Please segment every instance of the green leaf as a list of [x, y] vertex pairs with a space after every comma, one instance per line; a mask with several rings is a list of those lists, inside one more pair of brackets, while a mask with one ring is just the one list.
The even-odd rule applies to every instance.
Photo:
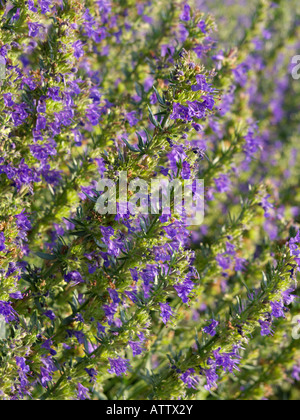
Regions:
[[155, 92], [157, 99], [159, 103], [162, 107], [166, 107], [166, 103], [164, 98], [161, 97], [161, 96], [155, 87], [153, 85], [153, 88]]
[[149, 118], [152, 123], [155, 127], [160, 129], [161, 131], [161, 126], [157, 120], [155, 118], [151, 109], [149, 105], [148, 106], [149, 114]]
[[130, 151], [134, 152], [135, 153], [139, 153], [139, 150], [136, 149], [131, 145], [130, 144], [125, 138], [122, 138], [122, 139]]
[[52, 260], [53, 261], [57, 259], [57, 256], [45, 253], [40, 252], [36, 252], [36, 255], [40, 258], [46, 260], [50, 260], [48, 261]]

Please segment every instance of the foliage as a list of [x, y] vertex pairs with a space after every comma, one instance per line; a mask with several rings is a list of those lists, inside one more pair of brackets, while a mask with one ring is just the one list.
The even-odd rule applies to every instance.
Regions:
[[[245, 0], [245, 10], [235, 1], [196, 1], [191, 4], [161, 0], [146, 1], [72, 0], [13, 0], [0, 2], [0, 55], [6, 61], [6, 75], [1, 84], [0, 125], [0, 395], [3, 400], [26, 399], [207, 399], [212, 400], [299, 399], [299, 343], [293, 335], [295, 317], [299, 312], [297, 274], [300, 270], [298, 139], [300, 84], [291, 77], [291, 59], [299, 49], [299, 4], [295, 1]], [[117, 183], [121, 172], [127, 172], [129, 181], [159, 179], [172, 180], [203, 179], [205, 183], [205, 219], [201, 227], [188, 225], [186, 215], [169, 214], [133, 215], [119, 198], [116, 214], [99, 215], [96, 204], [103, 193], [96, 185], [106, 177]]]

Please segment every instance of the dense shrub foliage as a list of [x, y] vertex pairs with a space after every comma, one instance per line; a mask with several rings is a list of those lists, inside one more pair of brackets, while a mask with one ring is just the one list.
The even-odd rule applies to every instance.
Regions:
[[[300, 52], [299, 34], [300, 8], [297, 0], [267, 1], [204, 0], [192, 2], [113, 0], [2, 0], [0, 10], [0, 55], [7, 71], [0, 86], [0, 393], [1, 399], [221, 399], [299, 399], [300, 364], [297, 283], [300, 261], [299, 117], [300, 83], [292, 77], [292, 58]], [[134, 215], [119, 198], [116, 214], [101, 215], [95, 205], [102, 193], [96, 185], [105, 177], [117, 183], [120, 172], [127, 172], [128, 179], [205, 180], [205, 218], [202, 226], [188, 226], [186, 215], [166, 214]]]

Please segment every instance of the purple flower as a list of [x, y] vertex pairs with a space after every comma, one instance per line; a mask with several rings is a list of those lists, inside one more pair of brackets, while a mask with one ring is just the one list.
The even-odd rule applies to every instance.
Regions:
[[60, 133], [60, 131], [58, 128], [63, 125], [63, 126], [67, 127], [71, 125], [73, 120], [74, 114], [74, 110], [72, 109], [67, 109], [58, 113], [54, 113], [56, 122], [55, 121], [55, 125], [53, 122], [51, 127], [55, 135]]
[[214, 100], [209, 97], [206, 97], [205, 101], [201, 102], [196, 100], [192, 101], [187, 101], [188, 106], [189, 118], [190, 122], [193, 118], [199, 119], [202, 119], [206, 117], [207, 111], [207, 109], [213, 109], [214, 104]]
[[94, 126], [98, 125], [100, 119], [102, 114], [102, 112], [99, 108], [98, 104], [94, 104], [96, 103], [89, 105], [86, 116], [92, 125]]
[[216, 334], [216, 329], [219, 324], [219, 322], [215, 320], [210, 320], [213, 322], [207, 327], [206, 327], [203, 329], [204, 333], [211, 335], [213, 338]]
[[139, 120], [136, 116], [136, 111], [132, 111], [132, 112], [126, 114], [126, 119], [129, 123], [131, 127], [136, 126], [134, 125], [138, 124]]
[[19, 7], [16, 12], [12, 17], [12, 21], [18, 21], [20, 17], [20, 13], [21, 9]]
[[188, 303], [188, 297], [194, 288], [195, 286], [193, 282], [189, 279], [187, 279], [182, 283], [174, 286], [174, 287], [178, 295], [182, 300], [184, 303]]
[[235, 258], [235, 270], [238, 271], [243, 271], [245, 268], [245, 263], [248, 261], [242, 258]]
[[205, 375], [206, 375], [207, 385], [204, 386], [205, 389], [209, 391], [213, 388], [217, 388], [218, 387], [217, 382], [219, 378], [219, 377], [216, 372], [215, 368], [211, 368], [204, 371]]
[[145, 15], [143, 17], [144, 22], [151, 24], [153, 23], [153, 18], [149, 16]]
[[199, 383], [199, 377], [195, 375], [195, 370], [191, 368], [192, 369], [188, 369], [185, 373], [180, 376], [180, 378], [187, 386], [189, 388], [197, 389], [197, 387]]
[[299, 382], [300, 380], [300, 365], [295, 365], [293, 368], [291, 376], [292, 376], [292, 378]]
[[234, 76], [237, 83], [241, 85], [243, 88], [246, 84], [248, 79], [248, 73], [250, 69], [250, 68], [247, 63], [243, 63], [239, 65], [233, 71]]
[[34, 0], [28, 0], [28, 9], [33, 12], [35, 13], [39, 10], [35, 7], [34, 3]]
[[116, 374], [117, 376], [121, 376], [126, 373], [130, 366], [129, 360], [127, 359], [123, 359], [120, 357], [116, 359], [112, 359], [110, 358], [108, 359], [111, 367], [112, 368], [107, 371], [112, 374]]
[[143, 353], [144, 349], [141, 343], [142, 342], [139, 342], [129, 341], [129, 344], [133, 352], [133, 355], [134, 357], [139, 355]]
[[62, 100], [60, 96], [60, 87], [53, 87], [48, 89], [47, 96], [51, 98], [53, 100], [58, 102]]
[[175, 52], [175, 50], [176, 50], [174, 46], [170, 45], [162, 45], [161, 48], [161, 56], [163, 57], [167, 57], [165, 56], [169, 55], [173, 56]]
[[29, 231], [31, 228], [32, 227], [30, 222], [25, 212], [25, 210], [23, 210], [20, 214], [16, 215], [15, 214], [16, 222], [17, 226], [20, 231], [25, 232]]
[[95, 382], [96, 380], [96, 378], [98, 373], [95, 369], [91, 368], [92, 369], [85, 368], [85, 370], [88, 374], [90, 378], [90, 383]]
[[211, 92], [212, 90], [211, 86], [208, 84], [204, 75], [196, 75], [196, 79], [197, 83], [196, 85], [192, 86], [192, 91], [194, 91], [195, 92], [200, 90], [206, 92]]
[[84, 283], [84, 281], [81, 275], [78, 271], [74, 271], [67, 273], [64, 277], [64, 278], [67, 283], [73, 283], [71, 284], [76, 285], [80, 283]]
[[5, 320], [6, 323], [9, 323], [15, 321], [17, 318], [17, 314], [15, 310], [11, 307], [11, 303], [10, 302], [0, 301], [0, 316], [3, 316]]
[[54, 320], [56, 317], [53, 311], [49, 310], [45, 312], [44, 311], [44, 315], [50, 319], [50, 320]]
[[11, 299], [18, 300], [22, 300], [23, 298], [23, 296], [21, 292], [19, 291], [15, 293], [10, 293], [9, 295]]
[[244, 150], [248, 161], [251, 161], [253, 155], [259, 151], [262, 147], [262, 139], [256, 135], [257, 126], [255, 124], [254, 126], [250, 128], [245, 138], [246, 144]]
[[42, 98], [38, 101], [37, 110], [37, 111], [39, 114], [46, 113], [47, 107], [46, 108], [46, 103], [44, 99], [44, 97]]
[[40, 378], [42, 386], [45, 388], [47, 387], [48, 382], [52, 381], [53, 378], [52, 377], [50, 373], [45, 367], [41, 367], [40, 370]]
[[126, 296], [133, 302], [136, 303], [138, 302], [137, 293], [137, 291], [135, 290], [131, 291], [125, 291]]
[[19, 394], [20, 396], [27, 395], [25, 394], [30, 395], [28, 391], [27, 390], [28, 385], [29, 387], [29, 382], [27, 378], [27, 374], [30, 372], [30, 368], [26, 364], [26, 359], [22, 357], [16, 357], [16, 363], [18, 367], [18, 371], [20, 384], [18, 388], [19, 388]]
[[157, 96], [155, 92], [153, 92], [150, 97], [150, 103], [151, 105], [155, 105], [158, 101]]
[[25, 103], [21, 103], [23, 104], [15, 104], [14, 106], [14, 110], [11, 114], [11, 116], [15, 126], [17, 127], [23, 124], [23, 122], [27, 119], [28, 115], [27, 111], [26, 113], [27, 104]]
[[50, 6], [52, 2], [50, 1], [52, 0], [38, 0], [39, 4], [40, 5], [42, 14], [47, 14], [45, 13], [50, 12]]
[[[6, 277], [8, 277], [15, 273], [17, 269], [17, 267], [16, 263], [12, 262], [13, 263], [9, 263], [9, 266], [6, 273]], [[18, 291], [17, 293], [19, 293]]]
[[207, 32], [207, 27], [205, 21], [204, 22], [203, 20], [199, 22], [197, 26], [201, 29], [201, 30], [205, 35]]
[[229, 242], [227, 242], [226, 245], [226, 253], [231, 256], [235, 256], [236, 253], [235, 249], [236, 249], [235, 245], [234, 245]]
[[139, 278], [138, 271], [135, 269], [130, 269], [130, 271], [133, 281], [138, 282]]
[[[296, 236], [295, 238], [291, 238], [289, 242], [290, 255], [296, 257], [295, 259], [298, 265], [299, 266], [300, 264], [300, 251], [299, 247], [300, 239], [300, 231], [299, 231]], [[300, 269], [298, 266], [298, 272]]]
[[114, 236], [115, 232], [113, 228], [111, 227], [106, 227], [102, 226], [101, 228], [101, 232], [103, 236], [103, 242], [106, 244], [108, 244], [111, 238]]
[[47, 121], [46, 117], [45, 117], [41, 115], [40, 114], [37, 118], [36, 129], [40, 131], [41, 130], [45, 130], [46, 128]]
[[53, 145], [53, 143], [45, 143], [43, 146], [36, 144], [30, 146], [30, 150], [34, 157], [41, 161], [46, 160], [50, 157], [48, 156], [52, 156], [56, 155], [57, 151], [56, 150], [56, 145], [55, 141]]
[[155, 81], [153, 77], [149, 77], [145, 79], [144, 84], [144, 88], [146, 92], [149, 92], [153, 85]]
[[82, 330], [67, 330], [67, 332], [70, 337], [74, 336], [77, 340], [79, 344], [84, 344], [86, 339], [86, 337]]
[[238, 355], [237, 351], [237, 347], [235, 347], [231, 353], [220, 353], [221, 347], [217, 350], [213, 351], [213, 353], [215, 360], [213, 361], [209, 360], [211, 361], [208, 363], [212, 363], [215, 367], [222, 368], [224, 372], [229, 371], [227, 372], [233, 373], [233, 370], [239, 370], [237, 366], [240, 362], [241, 356]]
[[182, 179], [186, 180], [190, 179], [191, 175], [191, 168], [190, 164], [186, 161], [184, 161], [182, 165], [183, 166], [181, 174], [182, 178]]
[[32, 91], [36, 89], [36, 84], [33, 79], [34, 78], [28, 77], [27, 78], [23, 78], [22, 80], [21, 87], [23, 88], [24, 85], [27, 85]]
[[[170, 164], [170, 168], [174, 173], [177, 176], [178, 166], [184, 162], [187, 157], [183, 147], [174, 145], [171, 152], [167, 155]], [[164, 169], [162, 173], [166, 176], [168, 175], [169, 170], [164, 171]], [[191, 168], [185, 168], [186, 169], [182, 171], [184, 172], [185, 171]]]
[[5, 93], [7, 94], [3, 94], [4, 103], [6, 107], [11, 107], [15, 105], [14, 100], [13, 102], [13, 97], [11, 93]]
[[171, 115], [170, 114], [170, 119], [176, 120], [177, 119], [183, 120], [186, 121], [191, 121], [192, 119], [190, 115], [189, 108], [178, 103], [174, 103], [173, 106], [173, 111]]
[[50, 347], [53, 346], [53, 343], [51, 339], [47, 339], [49, 340], [45, 340], [43, 344], [42, 343], [41, 348], [46, 349], [44, 350], [48, 350], [52, 356], [54, 356], [58, 353], [53, 349]]
[[270, 322], [259, 320], [259, 321], [261, 328], [261, 336], [266, 336], [273, 335], [273, 333], [272, 328], [271, 330], [272, 324]]
[[189, 36], [189, 32], [187, 28], [183, 24], [179, 24], [179, 31], [178, 38], [181, 43], [183, 43], [187, 40]]
[[155, 278], [156, 277], [158, 273], [157, 266], [148, 264], [145, 269], [144, 268], [140, 274], [140, 275], [145, 285], [149, 285], [149, 284], [154, 282]]
[[229, 175], [222, 174], [219, 178], [215, 179], [214, 179], [218, 193], [225, 193], [229, 191], [230, 191], [230, 180], [228, 176]]
[[170, 303], [164, 303], [166, 304], [160, 303], [161, 313], [160, 315], [164, 324], [166, 325], [169, 321], [174, 315], [174, 313], [172, 309], [169, 304]]
[[44, 366], [42, 366], [40, 371], [41, 373], [40, 379], [43, 387], [47, 387], [48, 382], [52, 381], [53, 378], [52, 375], [57, 369], [53, 362], [51, 357], [50, 356], [46, 358], [43, 358], [42, 356], [41, 360]]
[[78, 395], [77, 393], [78, 400], [86, 400], [90, 398], [89, 395], [89, 390], [86, 388], [80, 383], [79, 384], [78, 382], [77, 387]]
[[5, 237], [3, 232], [0, 232], [0, 252], [4, 251], [6, 249], [5, 242]]
[[32, 37], [38, 37], [40, 34], [40, 30], [43, 29], [43, 25], [40, 24], [36, 22], [29, 22], [28, 24], [29, 32], [29, 36]]
[[105, 328], [102, 324], [98, 323], [97, 324], [97, 330], [99, 335], [102, 336], [100, 335], [105, 334]]
[[50, 165], [47, 165], [41, 169], [41, 174], [44, 178], [46, 182], [47, 183], [55, 186], [59, 184], [61, 180], [61, 172], [59, 171], [54, 170], [50, 170]]
[[219, 254], [216, 258], [216, 260], [220, 267], [224, 270], [228, 270], [230, 268], [231, 264], [231, 260], [230, 258], [225, 256], [227, 254]]
[[74, 57], [78, 59], [84, 56], [85, 54], [84, 50], [83, 49], [83, 45], [82, 41], [78, 40], [72, 46], [74, 50]]
[[299, 299], [298, 298], [297, 296], [292, 294], [293, 293], [295, 289], [291, 288], [282, 293], [282, 295], [284, 302], [285, 305], [289, 305], [293, 303], [295, 299]]
[[137, 335], [140, 341], [140, 342], [144, 342], [146, 340], [145, 335], [143, 332], [137, 332]]
[[95, 161], [97, 165], [98, 171], [101, 176], [102, 177], [105, 173], [107, 169], [106, 166], [105, 162], [103, 158], [96, 158]]
[[[33, 182], [39, 182], [40, 178], [34, 169], [30, 169], [25, 163], [24, 165], [24, 159], [22, 159], [17, 168], [7, 165], [0, 166], [0, 173], [6, 173], [8, 179], [12, 179], [19, 190], [23, 185], [27, 185]], [[26, 231], [22, 232], [20, 229], [18, 239], [26, 240]]]
[[30, 370], [29, 366], [26, 365], [26, 359], [22, 357], [16, 357], [16, 363], [19, 368], [20, 368], [23, 373], [28, 373]]
[[117, 311], [118, 306], [115, 304], [113, 303], [109, 305], [103, 305], [103, 309], [106, 317], [108, 321], [108, 324], [111, 325], [114, 323], [114, 317]]
[[74, 130], [73, 133], [74, 135], [74, 139], [76, 146], [80, 147], [82, 145], [83, 137], [82, 133], [78, 130]]
[[271, 196], [269, 195], [265, 197], [264, 197], [261, 202], [261, 205], [265, 212], [265, 216], [266, 218], [270, 218], [271, 217], [271, 213], [270, 211], [274, 209], [274, 205], [269, 202], [268, 200]]
[[187, 4], [185, 4], [181, 15], [180, 18], [183, 21], [190, 21], [191, 17], [190, 13], [191, 9], [189, 5]]
[[108, 291], [110, 296], [113, 301], [113, 304], [117, 304], [116, 305], [120, 303], [121, 301], [118, 295], [118, 292], [117, 291], [110, 288], [108, 288]]
[[276, 318], [285, 318], [284, 306], [283, 301], [279, 301], [281, 302], [270, 302], [270, 303], [272, 310], [272, 316]]

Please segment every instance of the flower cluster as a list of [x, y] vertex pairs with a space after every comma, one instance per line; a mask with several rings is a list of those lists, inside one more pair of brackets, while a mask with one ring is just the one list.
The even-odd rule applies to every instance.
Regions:
[[[232, 2], [196, 1], [194, 6], [186, 2], [88, 0], [82, 4], [75, 0], [11, 0], [0, 7], [0, 55], [6, 63], [6, 75], [1, 83], [0, 118], [0, 398], [5, 400], [28, 399], [87, 399], [96, 398], [165, 399], [194, 398], [244, 399], [280, 398], [278, 372], [291, 372], [292, 379], [299, 381], [299, 352], [287, 332], [287, 319], [297, 311], [297, 276], [300, 269], [299, 193], [297, 168], [298, 144], [295, 138], [299, 123], [295, 110], [300, 88], [293, 86], [283, 70], [299, 33], [291, 5], [284, 14], [280, 1], [259, 0], [251, 22], [243, 15], [227, 21], [218, 36], [210, 8], [215, 2], [217, 18]], [[181, 186], [202, 178], [205, 183], [205, 220], [201, 226], [191, 226], [184, 204], [173, 189], [167, 208], [149, 211], [154, 196], [140, 186], [142, 181], [176, 182]], [[122, 192], [121, 173], [126, 173], [130, 187]], [[116, 185], [116, 207], [109, 212], [110, 199]], [[193, 183], [190, 189], [195, 203], [200, 196]], [[101, 200], [108, 204], [106, 213], [98, 211]], [[108, 178], [111, 185], [105, 190], [99, 185]], [[280, 30], [283, 14], [287, 30]], [[157, 203], [163, 204], [165, 196], [163, 191]]]

